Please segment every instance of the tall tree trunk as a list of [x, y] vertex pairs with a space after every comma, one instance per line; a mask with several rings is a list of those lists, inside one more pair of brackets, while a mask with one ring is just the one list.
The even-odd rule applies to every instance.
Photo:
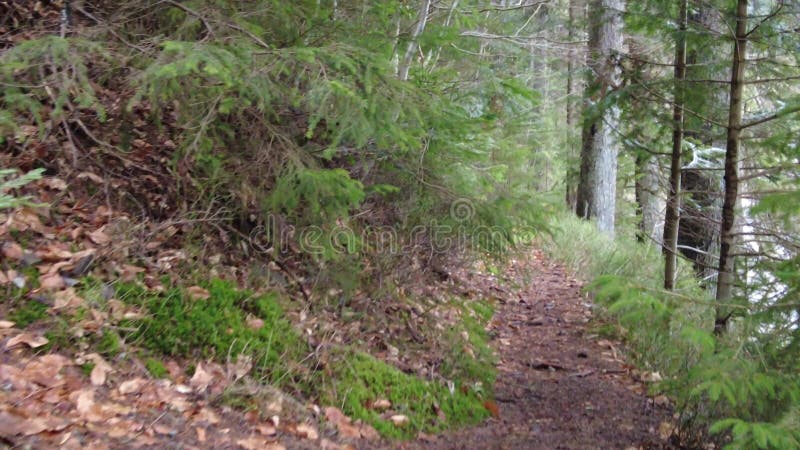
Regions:
[[578, 25], [578, 21], [583, 19], [585, 7], [584, 0], [569, 0], [568, 15], [568, 40], [570, 44], [567, 62], [567, 81], [566, 92], [567, 96], [566, 107], [568, 161], [566, 177], [565, 202], [570, 209], [574, 210], [576, 206], [577, 186], [577, 174], [574, 165], [578, 155], [577, 146], [577, 138], [575, 131], [579, 125], [579, 108], [576, 108], [576, 99], [582, 96], [581, 84], [577, 80], [576, 74], [582, 66], [583, 61], [578, 59], [578, 52], [573, 44], [579, 34], [576, 29]]
[[[619, 144], [617, 134], [620, 117], [620, 110], [615, 104], [596, 113], [584, 114], [581, 156], [581, 169], [577, 195], [576, 214], [585, 219], [596, 218], [598, 230], [610, 236], [614, 235], [616, 192], [617, 159]], [[623, 48], [622, 24], [623, 0], [591, 0], [589, 10], [590, 27], [589, 40], [589, 65], [593, 70], [594, 75], [590, 81], [591, 94], [587, 101], [587, 107], [599, 107], [600, 103], [621, 83], [621, 68], [618, 63], [619, 56]]]
[[398, 67], [398, 78], [404, 81], [408, 79], [411, 63], [416, 52], [418, 37], [423, 33], [427, 23], [428, 15], [432, 0], [421, 0], [420, 8], [418, 14], [416, 25], [413, 29], [403, 58]]
[[[738, 173], [738, 164], [743, 108], [743, 91], [745, 80], [746, 52], [747, 40], [747, 12], [748, 0], [738, 0], [736, 12], [736, 27], [731, 78], [729, 114], [727, 131], [724, 180], [725, 188], [720, 239], [721, 244], [716, 297], [718, 301], [725, 301], [731, 299], [735, 277], [732, 250], [734, 243], [735, 211], [738, 195], [739, 178]], [[725, 330], [727, 319], [723, 308], [717, 307], [717, 314], [716, 331], [721, 332]]]
[[684, 81], [686, 77], [686, 34], [688, 22], [688, 0], [681, 0], [678, 22], [679, 28], [676, 38], [674, 82], [673, 129], [668, 198], [665, 216], [663, 240], [663, 253], [665, 258], [664, 289], [673, 290], [676, 275], [678, 234], [680, 218], [681, 159], [683, 135], [684, 131]]

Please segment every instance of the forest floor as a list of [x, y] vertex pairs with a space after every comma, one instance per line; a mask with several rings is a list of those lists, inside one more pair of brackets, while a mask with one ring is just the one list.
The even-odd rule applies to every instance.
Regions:
[[668, 448], [671, 431], [669, 402], [663, 397], [649, 398], [646, 385], [658, 375], [638, 371], [626, 363], [619, 343], [592, 333], [592, 307], [580, 284], [562, 267], [547, 260], [540, 252], [534, 251], [512, 262], [504, 274], [507, 283], [487, 287], [502, 292], [489, 331], [498, 359], [498, 376], [495, 388], [495, 401], [486, 404], [493, 417], [476, 427], [454, 431], [438, 436], [420, 434], [416, 440], [403, 442], [379, 440], [374, 431], [344, 434], [354, 426], [335, 408], [314, 408], [281, 398], [283, 415], [295, 420], [264, 419], [258, 414], [247, 414], [211, 401], [214, 390], [223, 389], [237, 367], [198, 364], [191, 379], [182, 367], [168, 366], [173, 381], [149, 379], [142, 367], [112, 367], [97, 355], [86, 357], [95, 363], [90, 377], [73, 357], [52, 353], [33, 355], [30, 349], [40, 344], [35, 331], [18, 334], [13, 328], [0, 329], [0, 384], [0, 447], [17, 448], [233, 448], [256, 449], [307, 448], [340, 449], [365, 448], [434, 449], [591, 449]]
[[659, 375], [639, 371], [625, 363], [621, 344], [591, 333], [592, 304], [581, 290], [581, 283], [559, 265], [550, 261], [536, 250], [528, 258], [514, 261], [508, 274], [521, 288], [500, 305], [490, 325], [498, 355], [498, 377], [495, 387], [497, 406], [494, 417], [476, 427], [399, 445], [403, 449], [640, 449], [670, 448], [669, 439], [672, 433], [671, 414], [667, 399], [662, 396], [650, 397], [646, 396], [647, 384]]

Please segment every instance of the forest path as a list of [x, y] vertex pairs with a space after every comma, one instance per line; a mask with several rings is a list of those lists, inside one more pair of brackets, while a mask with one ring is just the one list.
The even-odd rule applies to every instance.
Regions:
[[635, 377], [638, 372], [624, 362], [617, 343], [592, 335], [587, 327], [592, 308], [581, 291], [581, 284], [561, 266], [549, 261], [538, 251], [529, 258], [515, 261], [506, 275], [520, 286], [515, 299], [498, 305], [490, 330], [498, 356], [498, 376], [495, 387], [498, 414], [479, 426], [398, 445], [403, 449], [581, 449], [669, 448], [668, 444], [658, 433], [670, 419], [670, 410], [645, 395], [646, 385]]

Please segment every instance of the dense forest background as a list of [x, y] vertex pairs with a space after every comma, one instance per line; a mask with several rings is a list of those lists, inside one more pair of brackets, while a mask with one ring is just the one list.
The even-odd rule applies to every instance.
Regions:
[[[492, 310], [430, 288], [440, 282], [454, 284], [454, 268], [479, 266], [502, 279], [502, 262], [533, 244], [587, 279], [605, 331], [626, 341], [633, 362], [659, 376], [652, 390], [670, 397], [676, 414], [675, 443], [690, 447], [713, 441], [734, 448], [800, 448], [800, 258], [799, 252], [800, 3], [792, 0], [524, 0], [314, 1], [11, 0], [0, 3], [0, 238], [4, 239], [0, 282], [7, 295], [2, 311], [18, 326], [47, 323], [48, 349], [133, 346], [158, 371], [157, 355], [229, 358], [260, 344], [270, 348], [252, 356], [260, 378], [295, 395], [330, 401], [389, 436], [410, 437], [356, 399], [350, 403], [342, 385], [320, 380], [360, 380], [360, 370], [401, 376], [368, 353], [399, 351], [368, 338], [392, 323], [409, 324], [417, 310], [404, 304], [406, 298], [448, 298], [460, 315], [425, 316], [432, 331], [412, 338], [422, 355], [426, 344], [452, 352], [425, 371], [423, 390], [438, 399], [453, 381], [476, 386], [455, 403], [441, 404], [448, 419], [433, 427], [410, 415], [414, 432], [475, 423], [491, 413], [492, 359], [480, 333]], [[44, 292], [69, 290], [98, 304], [63, 317], [29, 300]], [[360, 322], [336, 342], [334, 329], [307, 325], [309, 335], [297, 336], [281, 310], [335, 324]], [[80, 336], [66, 331], [94, 309], [108, 312], [110, 324]], [[114, 315], [112, 297], [136, 309], [136, 313]], [[464, 331], [477, 356], [462, 361]], [[313, 369], [297, 347], [316, 347]], [[329, 354], [319, 354], [326, 338], [339, 345]], [[268, 321], [267, 328], [249, 327], [254, 315]], [[201, 309], [190, 298], [215, 298]], [[246, 290], [267, 296], [251, 303]], [[272, 345], [275, 332], [292, 336]], [[218, 329], [236, 330], [214, 341]], [[356, 361], [341, 368], [328, 361]], [[120, 351], [98, 351], [108, 359]]]

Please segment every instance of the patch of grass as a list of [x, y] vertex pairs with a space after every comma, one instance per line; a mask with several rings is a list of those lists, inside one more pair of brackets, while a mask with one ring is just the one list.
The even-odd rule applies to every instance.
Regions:
[[242, 411], [249, 411], [258, 409], [256, 402], [250, 393], [229, 388], [224, 390], [220, 396], [214, 400], [215, 405], [225, 406]]
[[[207, 299], [193, 299], [182, 289], [173, 287], [161, 293], [150, 292], [134, 284], [122, 284], [117, 287], [117, 295], [120, 300], [145, 308], [149, 313], [146, 318], [121, 325], [137, 329], [126, 336], [127, 341], [159, 354], [195, 358], [213, 358], [221, 362], [244, 353], [252, 357], [256, 374], [265, 377], [269, 381], [291, 384], [301, 382], [294, 370], [296, 365], [291, 363], [301, 360], [307, 352], [307, 344], [300, 338], [284, 315], [277, 294], [255, 295], [251, 292], [237, 289], [233, 284], [222, 280], [213, 280], [205, 286], [211, 296]], [[247, 324], [248, 314], [264, 321], [264, 326], [259, 329], [249, 328]]]
[[601, 337], [609, 339], [610, 338], [618, 338], [621, 334], [618, 324], [607, 322], [593, 321], [590, 327], [590, 332], [594, 333]]
[[16, 304], [12, 311], [8, 315], [8, 319], [15, 322], [17, 327], [24, 328], [32, 323], [47, 317], [48, 306], [45, 304], [35, 300], [30, 300], [20, 299]]
[[70, 324], [65, 318], [56, 316], [49, 326], [49, 328], [44, 335], [49, 342], [40, 349], [44, 352], [55, 351], [74, 348], [75, 346], [75, 338], [70, 329]]
[[85, 376], [90, 377], [91, 373], [95, 366], [95, 363], [91, 362], [86, 362], [80, 366], [81, 371]]
[[145, 360], [145, 366], [152, 377], [161, 379], [168, 378], [169, 374], [168, 370], [160, 360], [150, 357]]
[[[429, 381], [404, 373], [392, 366], [364, 353], [344, 350], [338, 355], [332, 369], [333, 374], [322, 400], [333, 405], [343, 405], [344, 412], [349, 416], [370, 423], [383, 436], [391, 438], [411, 438], [421, 431], [431, 433], [450, 428], [477, 423], [488, 417], [489, 413], [483, 405], [484, 397], [467, 385], [454, 385], [452, 390], [441, 382]], [[367, 407], [377, 399], [388, 399], [392, 404], [391, 410], [396, 414], [404, 414], [410, 419], [404, 426], [397, 426], [382, 417], [380, 412]]]
[[104, 330], [97, 344], [97, 350], [98, 352], [107, 356], [117, 356], [122, 350], [122, 345], [121, 340], [118, 334], [111, 330]]

